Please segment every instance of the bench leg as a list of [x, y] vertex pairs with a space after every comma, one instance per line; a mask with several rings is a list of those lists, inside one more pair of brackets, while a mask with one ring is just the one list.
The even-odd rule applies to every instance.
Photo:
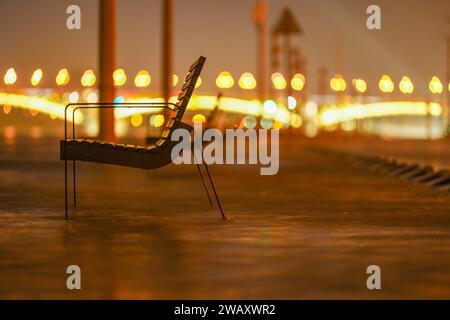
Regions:
[[75, 209], [77, 204], [76, 189], [76, 168], [75, 159], [73, 162], [73, 195], [74, 207]]
[[67, 160], [65, 160], [65, 219], [68, 219], [68, 204], [67, 193], [68, 189], [67, 182]]
[[[68, 219], [68, 164], [66, 159], [65, 161], [65, 178], [64, 176], [65, 182], [65, 219]], [[74, 206], [76, 209], [76, 172], [75, 159], [73, 162], [73, 194]]]
[[205, 168], [211, 184], [213, 189], [214, 194], [219, 208], [222, 216], [223, 220], [226, 220], [224, 213], [222, 209], [221, 203], [218, 196], [212, 179], [207, 165], [208, 164], [204, 163]]
[[207, 195], [211, 208], [213, 205], [211, 198], [206, 185], [203, 175], [201, 171], [201, 168], [199, 164], [197, 164], [198, 171], [202, 181], [203, 186]]

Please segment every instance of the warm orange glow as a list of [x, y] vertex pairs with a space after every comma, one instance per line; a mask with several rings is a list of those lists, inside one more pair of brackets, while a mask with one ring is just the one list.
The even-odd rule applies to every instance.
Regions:
[[3, 110], [4, 114], [8, 115], [11, 111], [12, 109], [13, 108], [9, 105], [5, 104], [4, 106], [3, 104]]
[[124, 70], [122, 69], [118, 69], [113, 72], [114, 85], [118, 87], [120, 86], [123, 86], [126, 82], [127, 78]]
[[151, 125], [155, 127], [161, 127], [163, 125], [165, 120], [164, 115], [160, 114], [155, 114], [151, 116], [150, 121]]
[[344, 78], [339, 74], [335, 74], [335, 75], [330, 81], [330, 86], [333, 91], [338, 92], [343, 92], [346, 90], [347, 86], [347, 84]]
[[173, 85], [174, 86], [176, 86], [178, 84], [179, 80], [179, 78], [177, 74], [173, 74], [173, 79], [172, 77]]
[[130, 121], [133, 127], [139, 127], [143, 122], [143, 116], [140, 114], [135, 114], [131, 116]]
[[299, 91], [303, 90], [306, 80], [303, 74], [298, 73], [296, 74], [295, 74], [291, 80], [291, 86], [294, 90]]
[[434, 94], [438, 94], [442, 93], [443, 89], [443, 86], [440, 80], [437, 76], [433, 76], [429, 83], [429, 88], [430, 92]]
[[384, 93], [392, 93], [394, 89], [394, 84], [391, 78], [387, 75], [383, 75], [380, 80], [379, 82], [379, 86], [380, 90]]
[[353, 79], [352, 82], [352, 84], [355, 90], [359, 93], [365, 93], [367, 90], [367, 83], [362, 79]]
[[234, 86], [234, 80], [232, 76], [229, 72], [225, 71], [222, 71], [218, 76], [216, 80], [216, 84], [218, 88], [224, 89], [231, 88]]
[[403, 76], [402, 79], [399, 84], [399, 88], [401, 92], [405, 94], [409, 94], [413, 93], [414, 89], [414, 86], [412, 82], [409, 77], [405, 76]]
[[16, 130], [14, 126], [6, 126], [4, 129], [4, 134], [5, 138], [10, 139], [15, 139], [16, 137]]
[[60, 70], [59, 71], [56, 77], [56, 84], [59, 86], [67, 85], [69, 83], [70, 79], [70, 75], [67, 69], [65, 68], [64, 68]]
[[90, 103], [94, 103], [98, 102], [98, 94], [95, 92], [91, 92], [87, 95], [86, 100], [86, 101]]
[[290, 125], [295, 128], [300, 128], [303, 122], [303, 121], [300, 115], [293, 113], [291, 116]]
[[254, 89], [257, 85], [256, 79], [254, 78], [253, 74], [249, 72], [246, 72], [242, 74], [238, 82], [239, 87], [245, 90], [249, 90]]
[[437, 103], [430, 103], [428, 107], [429, 111], [429, 113], [433, 116], [438, 116], [442, 115], [443, 110], [441, 105]]
[[204, 122], [202, 123], [206, 122], [206, 117], [202, 114], [197, 114], [193, 116], [192, 121], [195, 122]]
[[96, 77], [92, 69], [88, 69], [90, 70], [86, 70], [82, 76], [81, 81], [82, 86], [85, 87], [90, 87], [94, 85], [96, 81]]
[[287, 85], [286, 80], [282, 74], [278, 72], [277, 72], [273, 74], [272, 74], [271, 78], [274, 88], [278, 90], [283, 90], [285, 89]]
[[36, 69], [33, 73], [31, 78], [30, 81], [32, 85], [33, 86], [37, 86], [40, 82], [43, 76], [43, 73], [41, 69]]
[[5, 74], [4, 79], [4, 83], [7, 85], [13, 85], [17, 80], [17, 75], [14, 68], [9, 68]]
[[134, 81], [136, 87], [146, 87], [150, 85], [151, 81], [151, 77], [147, 70], [142, 70], [137, 73], [137, 74]]

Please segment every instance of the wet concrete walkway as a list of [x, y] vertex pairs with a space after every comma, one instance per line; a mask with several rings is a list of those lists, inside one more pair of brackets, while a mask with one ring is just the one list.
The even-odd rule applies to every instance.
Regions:
[[374, 136], [369, 136], [354, 134], [343, 134], [336, 142], [336, 137], [331, 140], [325, 136], [316, 140], [315, 143], [330, 148], [362, 155], [391, 157], [409, 162], [413, 162], [425, 165], [433, 166], [435, 170], [446, 169], [450, 169], [450, 138], [446, 138], [434, 140], [413, 140], [391, 139]]
[[[141, 170], [79, 163], [79, 205], [68, 221], [64, 220], [63, 165], [58, 159], [57, 141], [41, 141], [26, 149], [27, 140], [0, 145], [0, 298], [148, 298], [153, 299], [176, 298], [259, 298], [280, 299], [323, 298], [450, 298], [450, 194], [415, 184], [371, 173], [329, 152], [324, 152], [304, 140], [282, 144], [280, 173], [275, 176], [260, 176], [258, 167], [251, 166], [215, 166], [211, 168], [229, 221], [223, 222], [217, 210], [210, 209], [195, 167], [191, 166], [171, 166], [158, 171], [146, 172]], [[366, 287], [366, 267], [372, 264], [380, 265], [382, 272], [382, 291], [369, 291]], [[66, 287], [66, 266], [78, 264], [82, 271], [82, 291], [69, 291]]]

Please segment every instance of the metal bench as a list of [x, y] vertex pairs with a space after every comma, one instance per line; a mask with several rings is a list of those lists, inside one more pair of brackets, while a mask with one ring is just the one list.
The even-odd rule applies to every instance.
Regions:
[[[186, 76], [181, 90], [179, 94], [177, 103], [86, 103], [68, 104], [65, 109], [65, 138], [60, 143], [60, 157], [65, 163], [65, 217], [68, 218], [68, 161], [73, 161], [73, 195], [74, 207], [76, 207], [76, 168], [75, 161], [83, 161], [145, 169], [156, 169], [172, 163], [171, 152], [177, 141], [171, 141], [171, 135], [175, 129], [182, 128], [192, 132], [193, 127], [181, 121], [195, 87], [196, 83], [205, 62], [206, 57], [201, 57], [192, 64]], [[163, 108], [168, 110], [168, 118], [165, 124], [161, 137], [155, 140], [154, 144], [143, 146], [126, 145], [75, 138], [75, 120], [72, 124], [72, 139], [68, 139], [67, 132], [67, 110], [72, 107], [72, 121], [76, 111], [80, 109], [132, 108]], [[214, 195], [223, 219], [225, 219], [221, 204], [208, 168], [207, 164], [203, 163], [213, 190]], [[196, 164], [211, 207], [212, 201], [200, 165]]]

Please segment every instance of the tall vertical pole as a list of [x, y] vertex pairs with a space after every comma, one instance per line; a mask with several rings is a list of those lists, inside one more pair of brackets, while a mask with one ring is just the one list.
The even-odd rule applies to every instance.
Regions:
[[[280, 66], [280, 57], [281, 49], [279, 41], [280, 41], [280, 36], [277, 32], [272, 32], [271, 39], [271, 71], [272, 75], [275, 72], [281, 71]], [[275, 97], [275, 92], [273, 84], [271, 82], [270, 87], [270, 93], [271, 97]]]
[[325, 66], [321, 66], [318, 70], [318, 77], [317, 75], [318, 83], [318, 103], [319, 107], [320, 107], [326, 104], [326, 97], [328, 93], [329, 84], [328, 75], [328, 70]]
[[[100, 3], [100, 19], [99, 55], [99, 80], [100, 102], [112, 102], [115, 97], [115, 90], [112, 76], [115, 68], [115, 23], [116, 5], [115, 0], [100, 0], [99, 5]], [[114, 122], [114, 109], [99, 109], [100, 128], [99, 135], [101, 140], [111, 141], [115, 141]]]
[[267, 0], [258, 0], [258, 1], [254, 10], [254, 19], [256, 23], [257, 29], [257, 78], [258, 88], [257, 86], [258, 98], [261, 100], [265, 99], [266, 95], [266, 35], [266, 24], [267, 4]]
[[344, 71], [342, 45], [342, 36], [339, 34], [336, 35], [335, 54], [335, 73], [340, 74], [343, 76]]
[[[335, 73], [340, 75], [344, 77], [344, 72], [343, 51], [343, 43], [342, 37], [340, 33], [339, 32], [336, 36], [336, 44], [335, 51], [336, 49], [335, 56], [336, 54], [335, 60], [336, 58], [335, 65]], [[336, 97], [336, 103], [340, 104], [343, 100], [344, 94], [343, 92], [334, 92], [334, 96]]]
[[318, 70], [318, 93], [320, 96], [324, 96], [327, 95], [328, 89], [328, 71], [326, 67], [325, 66], [321, 66]]
[[[293, 77], [294, 73], [300, 73], [306, 78], [304, 79], [309, 79], [306, 70], [306, 60], [304, 56], [298, 47], [296, 47], [293, 51], [293, 52], [295, 56], [295, 67], [293, 68], [291, 77]], [[308, 87], [308, 82], [306, 81], [303, 89], [299, 94], [300, 100], [301, 98], [301, 103], [304, 104], [307, 99]]]
[[287, 88], [287, 94], [288, 96], [292, 95], [292, 89], [290, 85], [290, 83], [292, 76], [292, 68], [291, 70], [292, 64], [292, 52], [290, 34], [285, 34], [284, 37], [285, 65], [285, 75], [287, 83], [288, 83]]
[[[447, 127], [450, 120], [449, 118], [450, 114], [450, 34], [448, 34], [447, 37], [447, 68], [446, 83], [444, 87], [447, 93], [446, 95], [447, 97], [446, 101], [447, 105]], [[450, 17], [449, 19], [449, 24], [450, 22]], [[448, 134], [448, 130], [447, 128], [447, 132]]]
[[163, 97], [166, 102], [169, 100], [171, 94], [172, 80], [172, 64], [173, 46], [172, 42], [173, 34], [173, 0], [162, 0], [163, 2], [162, 6], [163, 10], [162, 17], [162, 78], [162, 91]]

